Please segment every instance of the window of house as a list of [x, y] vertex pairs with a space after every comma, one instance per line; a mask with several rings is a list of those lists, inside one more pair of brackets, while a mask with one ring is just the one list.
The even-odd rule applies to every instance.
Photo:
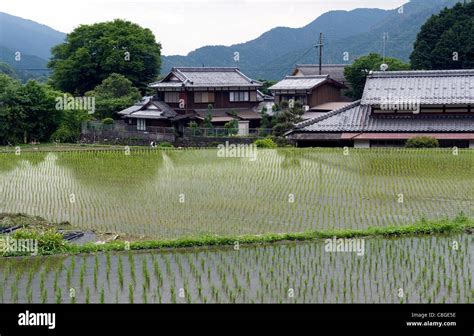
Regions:
[[229, 98], [230, 102], [236, 102], [249, 101], [249, 92], [247, 91], [237, 91], [235, 92], [230, 92], [229, 94]]
[[250, 101], [255, 102], [257, 101], [257, 92], [255, 91], [251, 91], [250, 94]]
[[179, 92], [165, 92], [164, 98], [165, 96], [165, 102], [168, 103], [178, 103], [179, 101]]
[[197, 103], [212, 103], [215, 101], [215, 97], [214, 92], [195, 92], [194, 95], [194, 102]]
[[137, 130], [142, 131], [146, 131], [146, 119], [137, 119]]

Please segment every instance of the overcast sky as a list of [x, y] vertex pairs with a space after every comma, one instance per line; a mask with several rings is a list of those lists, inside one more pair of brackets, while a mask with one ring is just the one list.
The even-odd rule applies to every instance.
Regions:
[[393, 9], [409, 1], [407, 0], [258, 0], [146, 0], [141, 1], [119, 0], [0, 0], [0, 11], [42, 23], [67, 34], [80, 24], [88, 24], [120, 18], [132, 21], [152, 30], [157, 40], [162, 43], [162, 54], [167, 55], [178, 54], [183, 55], [199, 47], [206, 45], [228, 45], [245, 42], [256, 38], [266, 31], [277, 26], [303, 27], [325, 12], [332, 10], [349, 10], [357, 8], [374, 8]]

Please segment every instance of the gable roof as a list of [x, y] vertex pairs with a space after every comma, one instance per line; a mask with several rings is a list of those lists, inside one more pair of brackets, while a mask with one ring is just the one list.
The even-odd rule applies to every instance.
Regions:
[[[349, 66], [351, 64], [322, 64], [322, 75], [329, 75], [333, 79], [341, 83], [345, 84], [347, 80], [345, 79], [344, 72], [345, 67]], [[307, 76], [314, 76], [319, 75], [319, 65], [315, 64], [297, 64], [292, 74], [294, 76], [298, 75]]]
[[333, 80], [327, 75], [316, 76], [286, 76], [285, 78], [269, 88], [269, 90], [274, 91], [283, 90], [287, 91], [296, 90], [310, 90], [315, 88], [325, 83], [330, 83], [341, 87], [345, 87], [344, 85], [338, 82]]
[[397, 101], [416, 102], [419, 104], [443, 104], [447, 105], [454, 104], [474, 104], [474, 70], [442, 70], [440, 71], [399, 71], [373, 72], [368, 76], [361, 102], [364, 105], [378, 105], [388, 101]]
[[163, 102], [159, 101], [153, 100], [151, 96], [144, 96], [143, 99], [132, 106], [121, 111], [117, 113], [123, 117], [130, 118], [155, 119], [171, 119], [177, 116], [177, 114], [170, 106]]
[[246, 76], [236, 67], [174, 67], [168, 75], [161, 81], [149, 84], [149, 87], [158, 88], [166, 88], [171, 87], [175, 88], [184, 87], [196, 88], [215, 87], [262, 87], [261, 83]]

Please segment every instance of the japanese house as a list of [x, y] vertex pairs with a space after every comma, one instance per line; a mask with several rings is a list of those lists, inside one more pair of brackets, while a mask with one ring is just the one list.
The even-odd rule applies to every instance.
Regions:
[[[321, 75], [327, 75], [334, 80], [348, 87], [351, 85], [346, 79], [344, 73], [345, 68], [349, 64], [323, 64], [322, 67]], [[319, 75], [319, 65], [315, 64], [297, 64], [291, 76], [297, 76], [299, 77], [304, 76], [315, 76]]]
[[275, 96], [275, 104], [280, 104], [284, 101], [290, 101], [299, 102], [307, 112], [327, 112], [334, 108], [327, 103], [343, 103], [337, 107], [347, 105], [347, 99], [341, 95], [341, 90], [346, 88], [346, 86], [334, 80], [328, 75], [315, 75], [313, 76], [287, 76], [282, 80], [269, 88], [270, 92]]
[[474, 70], [443, 70], [441, 71], [399, 71], [373, 72], [368, 76], [362, 99], [343, 107], [300, 123], [291, 131], [287, 133], [287, 138], [295, 140], [299, 146], [353, 146], [361, 148], [380, 146], [403, 146], [407, 139], [418, 136], [428, 136], [436, 138], [443, 147], [474, 147]]
[[153, 125], [160, 125], [175, 126], [180, 132], [192, 120], [203, 126], [205, 117], [210, 113], [213, 126], [223, 126], [228, 122], [235, 119], [251, 128], [259, 127], [261, 118], [257, 110], [259, 102], [257, 91], [263, 84], [246, 76], [238, 68], [232, 67], [174, 67], [171, 72], [160, 81], [150, 84], [149, 87], [155, 89], [156, 95], [139, 109], [134, 111], [138, 106], [124, 110], [118, 113], [132, 125], [136, 125], [137, 129]]

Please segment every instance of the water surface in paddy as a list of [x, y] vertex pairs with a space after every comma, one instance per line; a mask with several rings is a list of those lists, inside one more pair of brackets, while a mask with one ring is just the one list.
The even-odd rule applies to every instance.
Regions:
[[242, 247], [238, 250], [231, 248], [215, 248], [185, 249], [180, 252], [168, 251], [127, 252], [69, 257], [7, 258], [0, 262], [0, 302], [57, 302], [126, 303], [130, 302], [185, 303], [189, 302], [244, 303], [260, 302], [273, 303], [287, 302], [310, 303], [393, 303], [401, 302], [420, 303], [468, 303], [472, 301], [473, 257], [472, 236], [465, 234], [458, 235], [388, 239], [366, 239], [364, 256], [343, 252], [325, 252], [325, 241], [298, 242]]
[[128, 157], [122, 151], [49, 153], [0, 154], [0, 212], [21, 213], [41, 216], [55, 222], [68, 221], [80, 228], [158, 238], [169, 238], [206, 234], [244, 234], [350, 228], [361, 229], [371, 226], [406, 225], [423, 217], [430, 218], [453, 217], [461, 212], [474, 217], [474, 151], [463, 151], [455, 158], [449, 150], [414, 152], [401, 150], [359, 151], [353, 150], [345, 157], [340, 149], [280, 149], [257, 151], [257, 161], [235, 158], [219, 158], [216, 150], [133, 151]]

